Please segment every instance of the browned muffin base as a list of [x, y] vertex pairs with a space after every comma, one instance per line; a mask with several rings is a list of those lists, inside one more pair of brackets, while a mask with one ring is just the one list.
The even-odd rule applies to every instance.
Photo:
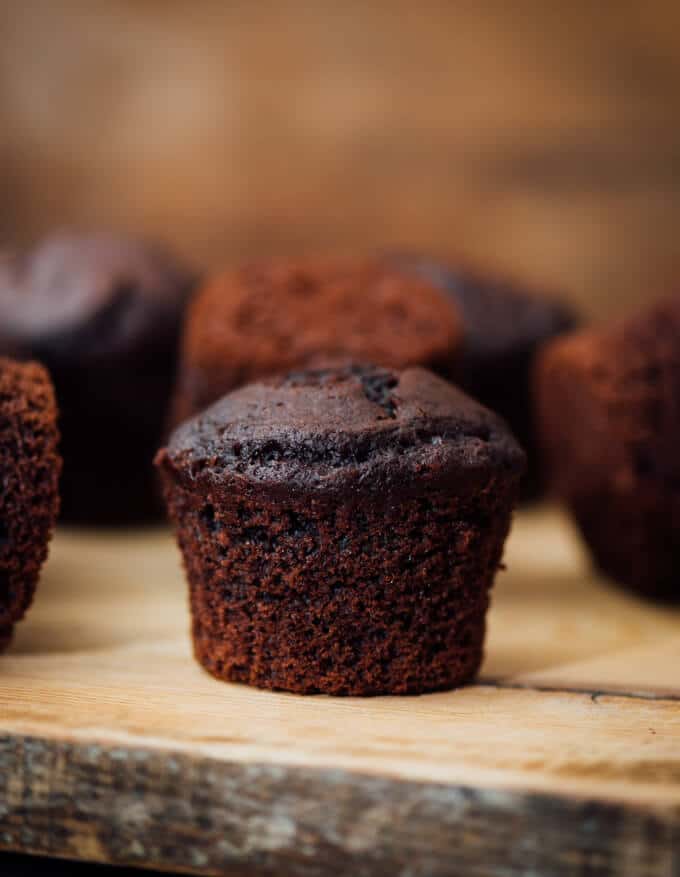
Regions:
[[58, 480], [61, 464], [57, 449], [57, 412], [52, 384], [46, 371], [36, 363], [19, 364], [7, 359], [0, 359], [0, 476], [3, 486], [0, 496], [0, 648], [6, 646], [10, 638], [13, 624], [21, 619], [32, 601], [41, 567], [47, 556], [48, 542], [55, 523], [58, 507]]
[[202, 665], [217, 678], [306, 694], [365, 695], [418, 693], [454, 687], [473, 678], [481, 664], [489, 592], [507, 533], [517, 485], [494, 477], [474, 500], [463, 505], [453, 496], [436, 493], [391, 503], [344, 501], [332, 504], [299, 499], [268, 501], [249, 495], [219, 506], [166, 480], [166, 499], [176, 526], [190, 585], [195, 655]]

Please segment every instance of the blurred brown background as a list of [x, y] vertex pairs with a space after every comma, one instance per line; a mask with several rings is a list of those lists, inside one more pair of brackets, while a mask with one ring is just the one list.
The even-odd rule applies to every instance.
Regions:
[[201, 0], [0, 0], [0, 237], [5, 244], [29, 240], [58, 224], [135, 230], [170, 241], [199, 265], [214, 266], [246, 256], [317, 249], [336, 250], [406, 243], [443, 254], [458, 252], [540, 283], [564, 288], [594, 316], [629, 306], [680, 281], [680, 4], [676, 2], [447, 2], [435, 0], [303, 0], [283, 2]]

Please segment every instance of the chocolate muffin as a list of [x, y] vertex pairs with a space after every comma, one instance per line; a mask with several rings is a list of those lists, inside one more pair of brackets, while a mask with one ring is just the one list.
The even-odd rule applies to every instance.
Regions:
[[567, 305], [465, 269], [450, 268], [418, 255], [392, 253], [366, 260], [307, 261], [253, 265], [220, 276], [210, 282], [196, 298], [187, 321], [173, 418], [175, 423], [193, 415], [225, 393], [249, 381], [292, 368], [321, 364], [328, 358], [345, 357], [372, 361], [389, 367], [424, 366], [459, 384], [465, 391], [505, 417], [521, 443], [528, 449], [531, 465], [523, 486], [527, 495], [536, 494], [540, 486], [530, 400], [530, 372], [535, 354], [544, 342], [574, 327], [577, 318]]
[[249, 265], [216, 277], [203, 288], [190, 308], [184, 337], [174, 415], [175, 423], [192, 416], [229, 391], [248, 382], [293, 368], [305, 368], [341, 358], [365, 360], [396, 367], [420, 365], [444, 372], [463, 339], [459, 316], [432, 284], [383, 260], [311, 259], [298, 262], [277, 262]]
[[169, 400], [175, 376], [179, 331], [191, 284], [191, 275], [164, 251], [136, 241], [102, 235], [92, 236], [56, 235], [22, 255], [5, 258], [0, 264], [0, 352], [20, 359], [35, 358], [47, 365], [54, 379], [61, 414], [62, 450], [65, 462], [61, 489], [63, 517], [76, 522], [124, 522], [145, 519], [160, 511], [152, 463], [167, 420]]
[[537, 421], [552, 488], [570, 507], [599, 567], [608, 575], [641, 594], [657, 598], [680, 600], [680, 359], [680, 295], [606, 328], [580, 332], [549, 345], [538, 359], [535, 375]]
[[502, 421], [443, 380], [420, 368], [393, 371], [370, 366], [350, 366], [278, 376], [240, 388], [177, 429], [157, 458], [170, 515], [176, 527], [190, 586], [195, 657], [215, 677], [271, 689], [341, 695], [408, 694], [453, 687], [472, 678], [481, 664], [489, 590], [500, 562], [525, 457]]
[[58, 452], [57, 410], [53, 388], [47, 371], [36, 363], [18, 363], [0, 357], [0, 477], [3, 487], [0, 497], [0, 651], [9, 644], [14, 624], [21, 619], [32, 601], [41, 568], [45, 560], [58, 509], [58, 483], [61, 461]]
[[540, 490], [539, 456], [536, 451], [531, 398], [531, 370], [537, 351], [548, 341], [576, 327], [578, 318], [569, 306], [555, 298], [538, 294], [514, 284], [463, 266], [453, 267], [413, 254], [392, 254], [390, 258], [398, 265], [430, 282], [447, 295], [463, 327], [463, 342], [443, 374], [485, 405], [503, 416], [528, 454], [529, 468], [524, 484], [525, 495], [535, 495]]

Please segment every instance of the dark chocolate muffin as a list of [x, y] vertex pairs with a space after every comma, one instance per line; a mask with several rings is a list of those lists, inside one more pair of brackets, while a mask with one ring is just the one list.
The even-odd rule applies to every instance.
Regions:
[[55, 383], [61, 415], [62, 448], [65, 464], [61, 490], [63, 515], [68, 520], [84, 522], [122, 522], [145, 519], [160, 510], [151, 461], [167, 420], [169, 399], [175, 375], [180, 324], [191, 285], [191, 275], [162, 250], [134, 241], [101, 235], [86, 237], [56, 235], [24, 255], [4, 259], [0, 264], [0, 352], [22, 359], [36, 357], [49, 368]]
[[61, 462], [58, 451], [57, 409], [52, 385], [46, 370], [36, 363], [18, 363], [0, 357], [0, 477], [3, 487], [0, 497], [0, 652], [9, 642], [14, 624], [21, 619], [32, 601], [41, 568], [45, 560], [58, 509], [58, 484]]
[[245, 386], [181, 426], [157, 457], [170, 515], [175, 525], [189, 581], [196, 659], [216, 677], [272, 689], [342, 695], [407, 694], [452, 687], [473, 678], [481, 663], [489, 592], [500, 561], [524, 464], [523, 453], [501, 420], [440, 378], [418, 367], [400, 372], [365, 366], [298, 372]]
[[390, 258], [404, 269], [414, 272], [446, 293], [457, 312], [463, 328], [463, 342], [444, 374], [485, 405], [503, 416], [528, 454], [529, 467], [524, 487], [526, 495], [539, 493], [540, 479], [531, 401], [531, 371], [535, 356], [544, 343], [574, 328], [577, 324], [576, 315], [568, 305], [552, 297], [537, 294], [516, 285], [462, 266], [452, 267], [413, 254], [393, 254]]
[[581, 332], [553, 343], [540, 355], [535, 372], [537, 419], [552, 488], [570, 506], [599, 567], [606, 573], [644, 596], [680, 600], [680, 371], [680, 295], [610, 327]]
[[461, 344], [461, 327], [458, 315], [433, 285], [382, 260], [311, 259], [304, 261], [255, 264], [222, 274], [207, 284], [190, 307], [183, 344], [178, 390], [174, 408], [175, 423], [197, 413], [227, 392], [250, 381], [293, 368], [303, 368], [340, 358], [367, 360], [396, 368], [419, 364], [442, 372]]

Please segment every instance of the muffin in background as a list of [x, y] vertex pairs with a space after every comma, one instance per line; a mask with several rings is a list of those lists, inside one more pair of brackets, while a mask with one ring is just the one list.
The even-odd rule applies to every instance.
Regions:
[[222, 273], [209, 281], [197, 295], [188, 313], [172, 419], [177, 423], [197, 413], [224, 394], [245, 383], [293, 368], [305, 368], [343, 357], [374, 362], [389, 367], [423, 366], [460, 385], [465, 391], [505, 417], [522, 444], [529, 448], [531, 490], [536, 491], [538, 482], [530, 401], [530, 370], [539, 346], [573, 327], [577, 319], [566, 305], [465, 270], [460, 272], [420, 256], [392, 253], [365, 259], [311, 259], [253, 264]]
[[643, 596], [680, 601], [680, 357], [680, 296], [673, 296], [633, 316], [604, 327], [580, 332], [552, 343], [539, 357], [535, 372], [536, 417], [551, 488], [570, 508], [599, 568], [609, 576]]
[[161, 511], [151, 462], [167, 421], [169, 401], [175, 376], [180, 327], [193, 283], [193, 275], [165, 250], [139, 241], [107, 235], [54, 234], [25, 253], [5, 256], [0, 262], [0, 353], [20, 359], [37, 359], [46, 365], [54, 380], [59, 404], [64, 468], [61, 486], [63, 518], [83, 523], [123, 523], [149, 519]]
[[295, 368], [303, 368], [341, 359], [359, 359], [396, 367], [422, 365], [441, 372], [462, 343], [462, 328], [458, 317], [430, 282], [408, 275], [381, 259], [310, 259], [296, 261], [284, 260], [249, 264], [212, 277], [199, 292], [189, 310], [183, 338], [174, 414], [176, 424], [197, 413], [228, 392], [248, 382]]
[[531, 496], [541, 492], [540, 460], [535, 437], [531, 384], [532, 367], [537, 354], [545, 343], [576, 328], [579, 321], [575, 311], [564, 300], [481, 271], [462, 263], [449, 265], [416, 254], [394, 253], [390, 257], [399, 265], [431, 282], [447, 296], [458, 315], [463, 328], [463, 342], [444, 376], [455, 382], [474, 398], [504, 417], [527, 453], [529, 465], [523, 486], [524, 495]]

